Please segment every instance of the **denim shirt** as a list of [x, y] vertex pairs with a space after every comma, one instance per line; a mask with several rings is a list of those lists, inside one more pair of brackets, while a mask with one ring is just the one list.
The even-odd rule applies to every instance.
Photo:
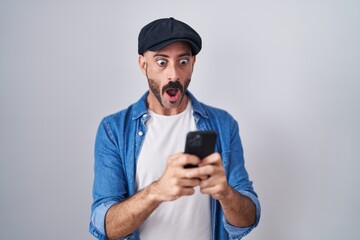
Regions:
[[[95, 145], [95, 154], [93, 196], [93, 200], [89, 230], [95, 237], [102, 240], [106, 239], [104, 223], [106, 213], [111, 206], [128, 198], [136, 194], [135, 179], [136, 164], [147, 129], [145, 123], [149, 119], [149, 115], [146, 103], [148, 92], [143, 95], [139, 101], [124, 110], [106, 117], [101, 122], [97, 133]], [[260, 217], [260, 204], [244, 165], [243, 151], [239, 133], [238, 125], [231, 115], [224, 111], [204, 104], [196, 100], [190, 92], [187, 93], [191, 100], [193, 107], [193, 113], [196, 124], [197, 130], [212, 130], [217, 132], [218, 136], [215, 151], [221, 154], [223, 165], [226, 171], [226, 175], [229, 185], [235, 189], [241, 194], [246, 196], [252, 200], [256, 207], [256, 221], [253, 226], [242, 228], [230, 225], [226, 220], [221, 209], [220, 203], [211, 197], [211, 209], [212, 239], [217, 240], [236, 239], [240, 239], [251, 231], [258, 224]], [[138, 229], [128, 236], [120, 239], [139, 239]]]

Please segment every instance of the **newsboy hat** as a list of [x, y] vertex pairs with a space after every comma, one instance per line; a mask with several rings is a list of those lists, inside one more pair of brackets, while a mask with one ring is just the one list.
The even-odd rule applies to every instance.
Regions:
[[195, 30], [185, 23], [170, 17], [156, 20], [148, 24], [142, 28], [139, 34], [138, 39], [138, 53], [143, 54], [147, 50], [153, 51], [157, 51], [161, 49], [174, 42], [180, 41], [184, 41], [190, 44], [192, 50], [192, 54], [195, 55], [199, 53], [201, 49], [202, 45], [202, 41], [200, 36]]

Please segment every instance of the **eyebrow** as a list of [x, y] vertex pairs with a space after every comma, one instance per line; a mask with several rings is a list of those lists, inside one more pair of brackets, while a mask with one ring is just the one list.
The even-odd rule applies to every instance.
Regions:
[[[158, 57], [164, 57], [169, 58], [170, 56], [165, 54], [159, 53], [158, 53], [154, 55], [153, 58]], [[180, 53], [177, 57], [191, 56], [191, 54], [189, 53], [182, 53], [181, 55]]]

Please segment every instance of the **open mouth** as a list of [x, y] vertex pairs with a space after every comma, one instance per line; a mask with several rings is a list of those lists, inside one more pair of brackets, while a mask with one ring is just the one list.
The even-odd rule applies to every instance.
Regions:
[[170, 88], [165, 91], [168, 96], [169, 100], [172, 102], [177, 101], [177, 98], [178, 100], [180, 94], [180, 90], [176, 88]]
[[177, 96], [176, 95], [179, 90], [174, 88], [169, 88], [171, 89], [166, 90], [166, 93], [171, 97]]
[[162, 91], [164, 95], [171, 103], [175, 103], [181, 98], [181, 94], [183, 91], [183, 87], [180, 83], [179, 81], [170, 81], [168, 84], [163, 87]]

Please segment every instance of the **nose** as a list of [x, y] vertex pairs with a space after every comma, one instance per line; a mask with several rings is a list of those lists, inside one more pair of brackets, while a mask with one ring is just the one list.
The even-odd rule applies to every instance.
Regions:
[[167, 68], [167, 77], [169, 81], [173, 81], [178, 80], [179, 76], [180, 70], [176, 63], [171, 63], [173, 64], [169, 64]]

